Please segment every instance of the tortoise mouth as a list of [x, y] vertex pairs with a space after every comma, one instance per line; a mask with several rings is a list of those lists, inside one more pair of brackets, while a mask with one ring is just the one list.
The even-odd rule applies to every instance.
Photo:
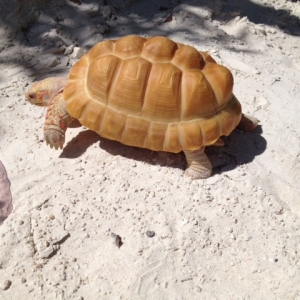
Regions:
[[26, 97], [25, 100], [29, 102], [30, 102], [30, 104], [43, 107], [43, 106], [47, 106], [47, 104], [42, 102], [37, 102], [37, 99], [32, 99], [28, 97]]

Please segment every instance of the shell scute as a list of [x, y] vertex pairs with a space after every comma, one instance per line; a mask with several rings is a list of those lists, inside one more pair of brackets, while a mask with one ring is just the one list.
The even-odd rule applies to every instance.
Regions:
[[193, 47], [185, 45], [180, 45], [173, 58], [171, 62], [179, 68], [184, 69], [198, 69], [198, 70], [202, 69], [205, 63], [203, 58], [201, 54]]
[[141, 54], [142, 51], [145, 43], [146, 39], [138, 36], [131, 35], [120, 38], [116, 41], [113, 53], [118, 56], [122, 58], [127, 58], [136, 56]]
[[189, 122], [183, 122], [179, 123], [178, 127], [179, 133], [180, 142], [183, 148], [184, 149], [195, 150], [199, 148], [199, 143], [203, 145], [203, 136], [199, 122], [195, 122], [191, 121]]
[[111, 139], [120, 141], [123, 132], [125, 128], [125, 125], [127, 118], [126, 114], [120, 112], [114, 111], [116, 110], [109, 108], [111, 107], [106, 107], [104, 114], [101, 121], [101, 126], [98, 132], [101, 132], [103, 137], [105, 137]]
[[[112, 50], [113, 52], [115, 42], [112, 40], [108, 40], [99, 43], [92, 47], [86, 56], [90, 62], [96, 60], [101, 57], [105, 55], [109, 55], [112, 54]], [[80, 63], [80, 60], [79, 61]]]
[[163, 147], [163, 150], [169, 152], [179, 152], [182, 150], [182, 146], [180, 142], [179, 136], [178, 125], [180, 123], [176, 122], [173, 122], [168, 124], [167, 130], [165, 134], [165, 139]]
[[88, 104], [89, 100], [86, 96], [86, 94], [84, 90], [84, 81], [80, 80], [79, 81], [69, 80], [69, 81], [65, 88], [63, 93], [64, 97], [64, 99], [67, 99], [66, 103], [67, 109], [71, 115], [75, 118], [79, 119], [80, 118], [85, 107]]
[[216, 63], [216, 62], [207, 52], [199, 51], [199, 54], [202, 56], [206, 63]]
[[153, 62], [170, 62], [174, 56], [175, 52], [178, 48], [177, 44], [171, 40], [167, 38], [159, 36], [154, 36], [156, 37], [148, 38], [147, 40], [144, 44], [144, 48], [142, 53], [142, 57]]
[[[182, 120], [189, 120], [201, 117], [206, 117], [217, 111], [218, 104], [215, 98], [215, 94], [206, 78], [203, 73], [196, 70], [186, 70], [183, 72], [182, 85]], [[201, 97], [198, 96], [201, 95]]]
[[140, 147], [144, 147], [145, 144], [147, 139], [148, 130], [150, 125], [150, 121], [148, 121], [148, 120], [135, 115], [130, 115], [127, 117], [125, 129], [122, 136], [121, 142], [128, 145]]
[[155, 151], [159, 151], [163, 149], [165, 137], [165, 134], [167, 130], [168, 124], [163, 122], [151, 122], [148, 130], [147, 141], [147, 145], [146, 143], [147, 148], [149, 148]]
[[88, 67], [89, 67], [89, 62], [87, 56], [85, 56], [75, 64], [72, 68], [69, 75], [69, 80], [75, 79], [84, 78], [85, 75]]
[[241, 106], [239, 102], [236, 98], [237, 97], [233, 96], [224, 109], [221, 110], [219, 115], [218, 116], [220, 124], [220, 135], [224, 135], [228, 136], [236, 126], [239, 122], [241, 118], [241, 110], [242, 112]]
[[151, 63], [146, 60], [139, 57], [134, 57], [123, 61], [113, 83], [109, 97], [109, 105], [117, 109], [127, 113], [135, 113], [139, 114], [142, 110], [144, 99], [147, 83], [151, 68]]
[[111, 55], [100, 57], [100, 58], [91, 62], [86, 76], [86, 80], [87, 86], [86, 90], [92, 99], [96, 99], [106, 105], [108, 101], [110, 88], [113, 82], [113, 77], [117, 71], [118, 68], [121, 63], [121, 60], [115, 56]]
[[173, 65], [169, 63], [153, 63], [151, 72], [148, 80], [147, 89], [145, 96], [144, 105], [142, 111], [142, 115], [152, 120], [169, 120], [180, 121], [181, 107], [181, 78], [182, 72], [178, 68]]
[[86, 106], [89, 102], [89, 99], [86, 97], [84, 92], [82, 91], [80, 92], [78, 92], [75, 97], [71, 98], [67, 103], [67, 110], [70, 112], [72, 112], [71, 116], [77, 119], [84, 119], [81, 117]]
[[219, 124], [217, 116], [213, 117], [215, 118], [205, 118], [200, 121], [200, 123], [201, 131], [206, 134], [203, 134], [203, 144], [206, 145], [210, 145], [215, 143], [220, 136], [220, 124]]
[[88, 101], [88, 102], [80, 116], [79, 121], [82, 123], [84, 123], [86, 127], [94, 131], [99, 131], [101, 123], [102, 118], [103, 118], [105, 110], [105, 106], [102, 104], [98, 102], [94, 101]]
[[218, 103], [218, 107], [223, 107], [228, 101], [232, 94], [233, 84], [233, 77], [231, 73], [227, 68], [217, 64], [214, 63], [209, 65], [207, 68], [203, 69], [202, 72], [212, 88], [216, 97]]

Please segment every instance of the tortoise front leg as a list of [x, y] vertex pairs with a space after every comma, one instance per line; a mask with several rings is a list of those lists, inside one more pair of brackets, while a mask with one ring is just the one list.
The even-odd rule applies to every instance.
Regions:
[[185, 174], [193, 179], [204, 179], [210, 177], [212, 172], [212, 166], [210, 161], [204, 151], [206, 147], [202, 147], [198, 149], [193, 151], [184, 150], [184, 151], [186, 158], [188, 167], [185, 172]]
[[54, 97], [50, 103], [47, 111], [44, 129], [44, 135], [46, 143], [55, 149], [62, 148], [65, 141], [65, 133], [73, 119], [67, 111], [66, 107], [66, 103], [63, 98], [63, 93], [61, 92]]

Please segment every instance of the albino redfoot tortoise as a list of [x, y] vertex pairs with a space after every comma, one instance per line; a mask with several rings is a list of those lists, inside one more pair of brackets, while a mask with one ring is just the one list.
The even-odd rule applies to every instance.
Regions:
[[98, 43], [73, 66], [68, 78], [49, 78], [33, 84], [26, 92], [26, 97], [32, 104], [49, 105], [44, 129], [46, 143], [55, 149], [62, 148], [65, 140], [65, 132], [74, 118], [79, 120], [81, 124], [94, 131], [103, 137], [121, 142], [126, 145], [141, 147], [157, 151], [177, 152], [184, 151], [188, 167], [185, 173], [194, 179], [210, 177], [212, 170], [212, 165], [204, 152], [205, 146], [217, 144], [221, 135], [227, 136], [238, 126], [245, 130], [252, 130], [257, 124], [258, 120], [241, 114], [241, 105], [233, 94], [233, 77], [228, 69], [216, 63], [214, 59], [205, 52], [198, 51], [193, 47], [175, 42], [165, 37], [159, 36], [147, 38], [131, 35], [115, 40], [109, 40]]

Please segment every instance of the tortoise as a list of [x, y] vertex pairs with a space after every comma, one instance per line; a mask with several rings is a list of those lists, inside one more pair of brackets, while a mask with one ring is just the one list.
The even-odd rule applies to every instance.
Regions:
[[259, 123], [256, 118], [242, 114], [241, 105], [233, 93], [233, 76], [227, 68], [218, 64], [210, 55], [191, 46], [175, 42], [163, 36], [145, 37], [130, 35], [116, 40], [108, 40], [100, 42], [93, 47], [71, 68], [68, 78], [48, 78], [33, 84], [26, 92], [26, 97], [33, 105], [48, 106], [44, 128], [45, 142], [56, 149], [62, 148], [65, 141], [65, 132], [74, 118], [78, 119], [81, 124], [105, 138], [118, 141], [126, 145], [146, 148], [156, 151], [163, 151], [177, 153], [183, 151], [186, 157], [188, 167], [184, 173], [194, 179], [210, 177], [212, 170], [212, 165], [204, 151], [206, 146], [220, 144], [220, 136], [228, 136], [237, 126], [244, 130], [251, 130]]

